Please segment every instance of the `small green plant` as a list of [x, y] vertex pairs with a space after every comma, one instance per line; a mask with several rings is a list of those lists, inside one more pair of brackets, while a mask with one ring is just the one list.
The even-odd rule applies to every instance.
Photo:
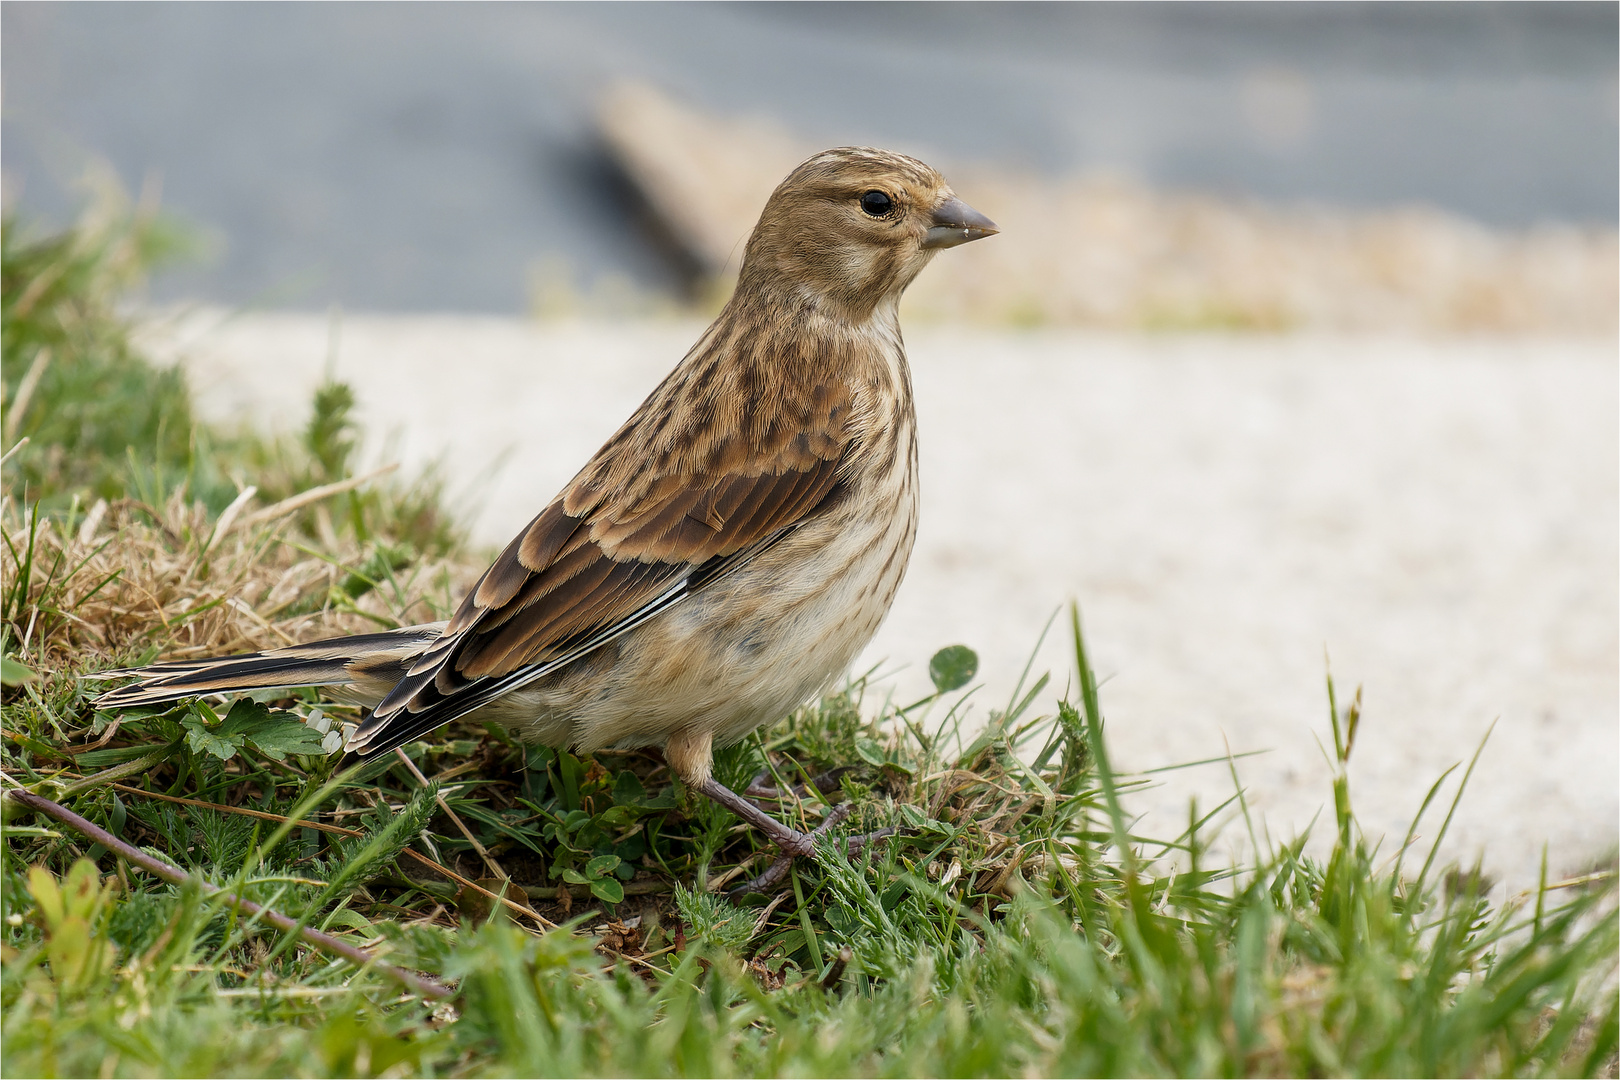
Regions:
[[756, 914], [711, 893], [689, 888], [677, 882], [674, 893], [675, 908], [686, 927], [688, 939], [696, 939], [729, 953], [741, 953], [752, 938]]
[[45, 952], [56, 986], [64, 993], [78, 996], [106, 981], [115, 962], [117, 949], [107, 938], [103, 924], [110, 908], [111, 884], [104, 884], [94, 863], [87, 859], [78, 859], [61, 882], [45, 869], [36, 866], [28, 872], [28, 885], [45, 945]]

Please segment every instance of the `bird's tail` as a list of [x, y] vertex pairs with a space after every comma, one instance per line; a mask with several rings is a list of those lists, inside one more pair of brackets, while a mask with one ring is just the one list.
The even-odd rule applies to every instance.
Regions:
[[372, 634], [351, 636], [247, 654], [191, 660], [166, 661], [141, 668], [100, 673], [97, 678], [132, 677], [136, 681], [99, 695], [94, 704], [99, 709], [139, 706], [216, 693], [239, 693], [266, 689], [314, 686], [349, 686], [356, 696], [376, 702], [403, 676], [412, 663], [442, 633], [445, 623], [435, 623]]

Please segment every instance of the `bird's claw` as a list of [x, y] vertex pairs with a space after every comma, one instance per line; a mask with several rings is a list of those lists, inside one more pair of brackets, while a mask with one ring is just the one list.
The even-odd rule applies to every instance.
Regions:
[[[783, 852], [762, 874], [729, 890], [728, 895], [734, 899], [755, 892], [769, 892], [789, 874], [795, 856], [813, 856], [815, 838], [824, 835], [835, 825], [847, 817], [851, 809], [850, 803], [842, 803], [835, 807], [811, 833], [794, 832], [794, 842], [777, 841]], [[896, 834], [898, 830], [892, 826], [872, 832], [845, 838], [844, 842], [847, 855], [853, 856], [870, 844]]]

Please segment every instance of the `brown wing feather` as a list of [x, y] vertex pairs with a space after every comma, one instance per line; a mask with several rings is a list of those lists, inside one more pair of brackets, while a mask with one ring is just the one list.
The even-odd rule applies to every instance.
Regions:
[[584, 523], [581, 518], [565, 514], [560, 500], [556, 500], [532, 521], [528, 527], [503, 550], [472, 592], [463, 602], [446, 631], [446, 636], [453, 636], [461, 631], [483, 612], [499, 608], [511, 601], [529, 580], [535, 570], [548, 566]]
[[672, 495], [663, 511], [643, 515], [633, 530], [607, 530], [616, 556], [609, 556], [605, 542], [589, 541], [535, 575], [515, 599], [470, 627], [452, 665], [465, 678], [498, 677], [518, 668], [552, 659], [555, 646], [629, 615], [701, 564], [736, 553], [754, 542], [796, 522], [835, 486], [838, 462], [822, 462], [809, 472], [725, 479], [728, 485], [746, 481], [746, 503], [729, 525], [718, 531], [686, 514], [692, 500], [687, 493]]
[[[404, 711], [415, 716], [413, 729], [432, 712], [455, 716], [453, 698], [475, 680], [496, 679], [564, 654], [569, 647], [633, 616], [702, 565], [708, 578], [730, 557], [812, 515], [835, 489], [848, 447], [849, 386], [841, 378], [812, 383], [794, 400], [755, 391], [750, 416], [720, 418], [678, 399], [715, 393], [713, 370], [683, 363], [554, 502], [511, 542], [465, 599], [441, 637], [384, 700], [358, 734], [362, 744]], [[672, 418], [685, 415], [689, 427], [677, 433]]]

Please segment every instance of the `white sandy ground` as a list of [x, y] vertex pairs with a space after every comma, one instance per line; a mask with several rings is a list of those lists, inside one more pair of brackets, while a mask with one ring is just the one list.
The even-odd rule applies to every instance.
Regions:
[[[1324, 647], [1345, 698], [1363, 683], [1366, 713], [1351, 767], [1352, 793], [1364, 828], [1392, 852], [1433, 779], [1470, 753], [1498, 720], [1446, 847], [1461, 859], [1485, 850], [1486, 866], [1514, 890], [1533, 885], [1545, 841], [1555, 876], [1615, 847], [1620, 816], [1620, 747], [1617, 743], [1617, 519], [1617, 364], [1613, 340], [1432, 340], [1263, 337], [1127, 337], [916, 326], [908, 336], [921, 424], [923, 515], [917, 550], [893, 611], [862, 664], [893, 660], [902, 697], [923, 692], [927, 657], [943, 644], [968, 643], [983, 657], [978, 714], [1005, 701], [1048, 616], [1071, 597], [1079, 598], [1103, 688], [1112, 748], [1122, 766], [1141, 770], [1243, 750], [1269, 751], [1238, 762], [1253, 807], [1282, 840], [1322, 813], [1321, 836], [1331, 829], [1330, 775], [1316, 740], [1327, 741]], [[335, 372], [357, 387], [371, 454], [418, 468], [435, 459], [471, 506], [475, 540], [499, 546], [546, 502], [697, 337], [698, 323], [542, 324], [484, 317], [348, 317], [340, 322]], [[185, 358], [205, 416], [289, 427], [300, 425], [332, 350], [331, 323], [319, 316], [198, 312], [152, 334], [160, 354]], [[1210, 808], [1233, 790], [1224, 765], [1161, 775], [1162, 787], [1135, 800], [1147, 834], [1171, 835], [1185, 823], [1189, 794]], [[1035, 662], [1062, 687], [1071, 679], [1073, 653], [1060, 624]]]

